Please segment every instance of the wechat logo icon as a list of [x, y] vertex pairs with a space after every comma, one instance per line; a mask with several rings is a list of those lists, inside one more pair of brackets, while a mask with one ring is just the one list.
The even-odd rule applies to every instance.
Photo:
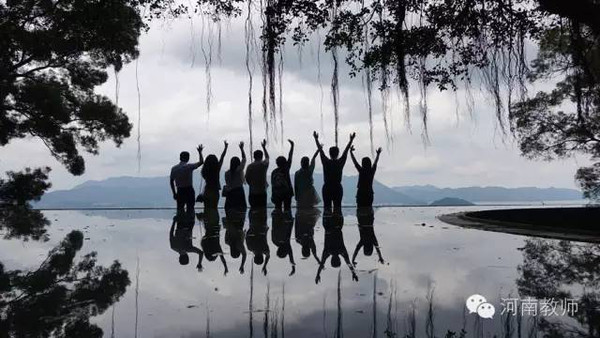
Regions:
[[466, 302], [466, 306], [470, 313], [477, 313], [481, 318], [492, 319], [495, 312], [495, 308], [492, 304], [488, 303], [485, 297], [478, 294], [474, 294], [467, 298]]

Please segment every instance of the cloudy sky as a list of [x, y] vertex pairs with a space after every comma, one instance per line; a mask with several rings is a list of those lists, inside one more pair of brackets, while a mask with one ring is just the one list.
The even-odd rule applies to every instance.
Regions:
[[[74, 178], [51, 156], [38, 139], [17, 140], [1, 150], [0, 171], [15, 170], [28, 166], [50, 165], [53, 169], [51, 176], [53, 189], [66, 189], [90, 179], [96, 180], [116, 176], [156, 176], [167, 175], [171, 166], [177, 162], [179, 151], [188, 150], [194, 155], [194, 146], [203, 142], [207, 154], [221, 152], [224, 138], [231, 143], [229, 155], [239, 155], [238, 141], [249, 141], [247, 101], [248, 79], [244, 61], [245, 48], [242, 23], [234, 21], [223, 25], [221, 57], [217, 53], [216, 27], [211, 27], [213, 40], [213, 64], [211, 68], [212, 103], [209, 115], [206, 103], [207, 81], [201, 39], [207, 52], [208, 29], [199, 18], [156, 23], [141, 39], [136, 81], [136, 63], [128, 64], [119, 75], [118, 104], [126, 111], [134, 125], [132, 136], [118, 149], [110, 141], [102, 145], [99, 156], [86, 155], [86, 174]], [[379, 97], [375, 92], [374, 133], [375, 144], [384, 147], [377, 178], [387, 185], [433, 184], [442, 187], [482, 185], [558, 187], [577, 187], [572, 177], [577, 167], [586, 163], [585, 157], [553, 162], [531, 161], [520, 156], [517, 145], [510, 136], [503, 136], [495, 119], [490, 101], [476, 89], [473, 117], [466, 108], [463, 92], [458, 93], [458, 108], [454, 93], [441, 93], [432, 87], [428, 93], [430, 145], [422, 142], [418, 111], [419, 94], [415, 90], [411, 91], [412, 127], [407, 129], [399, 104], [391, 107], [392, 143], [386, 139]], [[301, 156], [313, 154], [315, 147], [311, 135], [313, 130], [321, 131], [321, 94], [323, 117], [322, 141], [327, 146], [333, 143], [334, 119], [329, 90], [332, 68], [330, 55], [321, 51], [321, 86], [318, 77], [316, 42], [304, 47], [300, 53], [294, 46], [286, 46], [283, 79], [283, 112], [285, 137], [296, 141], [296, 165]], [[340, 86], [340, 143], [346, 142], [350, 131], [357, 131], [356, 147], [358, 156], [367, 156], [370, 152], [366, 99], [361, 80], [343, 77]], [[254, 71], [254, 140], [255, 145], [266, 135], [260, 105], [262, 90], [259, 68]], [[136, 136], [138, 113], [138, 95], [136, 83], [140, 85], [142, 166], [138, 173]], [[287, 153], [287, 146], [271, 135], [268, 148], [272, 156]], [[112, 75], [108, 82], [97, 91], [115, 99], [115, 79]], [[348, 165], [345, 174], [354, 175], [354, 168]]]

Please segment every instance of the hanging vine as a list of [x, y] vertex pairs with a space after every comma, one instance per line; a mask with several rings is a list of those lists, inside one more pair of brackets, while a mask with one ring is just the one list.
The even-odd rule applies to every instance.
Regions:
[[252, 20], [252, 0], [247, 0], [247, 14], [244, 27], [245, 35], [245, 63], [248, 76], [248, 118], [249, 140], [250, 152], [253, 152], [253, 101], [252, 97], [253, 91], [253, 79], [254, 67], [251, 62], [252, 48], [252, 44], [254, 40], [254, 30]]

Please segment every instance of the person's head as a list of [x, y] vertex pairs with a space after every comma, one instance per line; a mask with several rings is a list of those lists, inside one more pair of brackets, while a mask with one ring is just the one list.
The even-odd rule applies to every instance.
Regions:
[[261, 161], [263, 158], [263, 152], [260, 150], [256, 150], [255, 152], [254, 150], [253, 157], [255, 161]]
[[362, 160], [362, 167], [365, 168], [371, 168], [372, 166], [371, 159], [368, 157], [364, 157]]
[[374, 248], [374, 245], [372, 244], [367, 244], [369, 245], [364, 245], [363, 250], [364, 255], [367, 256], [371, 256], [373, 252]]
[[182, 265], [187, 265], [189, 262], [189, 257], [187, 253], [180, 253], [179, 259], [179, 263]]
[[258, 254], [260, 255], [255, 255], [254, 258], [254, 263], [257, 265], [262, 265], [264, 261], [264, 259], [262, 255], [263, 254]]
[[337, 158], [339, 155], [339, 148], [337, 146], [333, 146], [329, 148], [329, 152], [331, 159], [337, 159]]
[[190, 156], [189, 152], [185, 151], [182, 151], [180, 154], [180, 161], [185, 162], [187, 163], [189, 160]]
[[286, 158], [282, 156], [280, 156], [276, 158], [276, 164], [278, 168], [284, 168], [286, 166], [287, 162]]
[[287, 251], [285, 247], [278, 247], [277, 252], [277, 256], [280, 258], [285, 258], [287, 255]]
[[231, 158], [230, 163], [230, 171], [234, 171], [239, 167], [241, 163], [240, 159], [236, 156], [235, 156]]
[[311, 253], [309, 245], [303, 245], [302, 248], [301, 253], [303, 258], [307, 258], [310, 257], [310, 253]]
[[230, 254], [232, 258], [237, 258], [241, 255], [241, 251], [236, 247], [230, 247]]
[[307, 156], [305, 156], [301, 158], [301, 168], [306, 169], [308, 168], [310, 163], [309, 164], [310, 160]]
[[341, 266], [341, 261], [339, 255], [333, 255], [331, 258], [331, 265], [333, 268], [337, 268]]
[[202, 176], [205, 178], [216, 170], [218, 164], [218, 160], [216, 156], [213, 154], [211, 154], [206, 157], [202, 170]]

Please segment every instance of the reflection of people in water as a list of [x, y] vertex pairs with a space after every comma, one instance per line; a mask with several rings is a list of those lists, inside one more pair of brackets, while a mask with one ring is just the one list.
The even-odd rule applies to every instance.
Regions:
[[297, 208], [312, 208], [316, 206], [320, 203], [320, 198], [314, 186], [313, 174], [315, 167], [315, 159], [320, 152], [316, 151], [311, 160], [306, 156], [301, 159], [301, 168], [295, 172], [294, 179], [294, 188]]
[[320, 275], [328, 258], [331, 256], [331, 266], [337, 268], [341, 266], [341, 261], [340, 256], [342, 256], [352, 274], [353, 281], [358, 281], [358, 277], [353, 266], [350, 261], [348, 253], [344, 243], [342, 230], [343, 226], [343, 215], [340, 213], [333, 213], [323, 216], [323, 226], [325, 229], [325, 240], [323, 252], [315, 280], [316, 284], [320, 282]]
[[301, 245], [301, 250], [302, 258], [304, 259], [308, 258], [312, 254], [318, 264], [321, 264], [316, 252], [316, 246], [314, 238], [314, 229], [319, 218], [320, 214], [320, 210], [314, 207], [313, 208], [307, 209], [298, 208], [296, 213], [295, 222], [295, 239], [297, 243]]
[[374, 230], [374, 211], [372, 207], [369, 208], [357, 208], [357, 216], [360, 239], [354, 251], [352, 258], [352, 264], [356, 266], [356, 257], [361, 247], [363, 248], [363, 252], [365, 256], [371, 256], [375, 247], [378, 257], [378, 261], [383, 264], [384, 262]]
[[376, 171], [382, 149], [381, 147], [376, 150], [376, 157], [372, 165], [370, 157], [364, 157], [360, 165], [354, 155], [354, 146], [351, 147], [351, 158], [359, 174], [356, 199], [357, 207], [372, 207], [374, 197], [373, 186], [374, 176]]
[[179, 263], [186, 266], [189, 262], [189, 258], [188, 253], [197, 253], [199, 258], [197, 266], [198, 270], [202, 270], [203, 250], [193, 246], [192, 237], [192, 233], [194, 225], [194, 219], [193, 212], [188, 213], [178, 213], [173, 219], [172, 225], [170, 229], [169, 236], [170, 245], [171, 249], [179, 253]]
[[291, 268], [290, 276], [295, 273], [295, 263], [293, 255], [293, 251], [290, 243], [293, 226], [293, 219], [291, 211], [282, 211], [278, 209], [274, 209], [272, 213], [272, 228], [271, 232], [273, 244], [277, 247], [277, 257], [282, 258], [289, 257]]
[[205, 208], [204, 213], [202, 214], [197, 214], [198, 219], [203, 221], [205, 233], [201, 240], [201, 246], [208, 261], [215, 261], [219, 257], [224, 267], [224, 274], [228, 274], [228, 268], [220, 243], [220, 236], [219, 213], [217, 208]]
[[245, 210], [225, 209], [226, 217], [222, 219], [225, 229], [225, 243], [230, 247], [230, 254], [232, 258], [236, 259], [241, 256], [242, 258], [239, 271], [243, 275], [247, 254], [244, 243], [245, 231], [244, 233]]
[[249, 250], [253, 253], [254, 257], [253, 261], [257, 265], [263, 265], [262, 271], [266, 276], [267, 272], [267, 267], [270, 257], [270, 251], [267, 239], [267, 233], [269, 229], [267, 226], [267, 212], [266, 208], [252, 208], [249, 212], [249, 228], [246, 234], [246, 244]]

